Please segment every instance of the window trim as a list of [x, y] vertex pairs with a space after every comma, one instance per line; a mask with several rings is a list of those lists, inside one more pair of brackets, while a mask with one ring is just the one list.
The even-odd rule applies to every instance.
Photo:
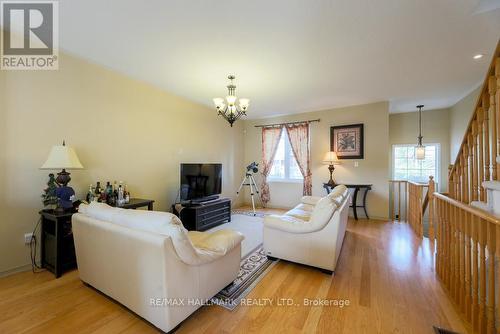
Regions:
[[[434, 143], [424, 143], [424, 146], [433, 145], [431, 146], [436, 146], [436, 175], [432, 175], [434, 176], [434, 181], [438, 184], [439, 184], [441, 172], [441, 145], [442, 144], [433, 142]], [[406, 144], [402, 143], [400, 144], [392, 144], [391, 161], [391, 178], [395, 180], [395, 161], [396, 157], [395, 152], [396, 147], [404, 147], [402, 146], [410, 147], [414, 147], [417, 145], [413, 143]]]
[[[290, 162], [292, 155], [295, 160], [295, 158], [291, 146], [289, 138], [285, 128], [283, 128], [280, 140], [283, 139], [284, 141], [284, 166], [285, 170], [284, 177], [282, 178], [270, 176], [267, 178], [268, 182], [273, 183], [303, 183], [303, 178], [290, 178]], [[273, 161], [274, 164], [274, 158]]]

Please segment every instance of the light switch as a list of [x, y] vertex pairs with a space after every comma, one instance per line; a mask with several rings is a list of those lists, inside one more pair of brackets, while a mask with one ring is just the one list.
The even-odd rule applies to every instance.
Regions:
[[359, 167], [359, 162], [357, 161], [354, 162], [354, 167]]

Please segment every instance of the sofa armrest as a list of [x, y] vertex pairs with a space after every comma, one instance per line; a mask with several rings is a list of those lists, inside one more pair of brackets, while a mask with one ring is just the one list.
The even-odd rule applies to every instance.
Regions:
[[317, 203], [322, 197], [316, 196], [303, 196], [301, 199], [301, 203], [315, 206]]
[[202, 258], [204, 263], [210, 262], [225, 255], [238, 246], [245, 237], [240, 233], [229, 229], [224, 229], [212, 233], [193, 231], [188, 232], [188, 235], [199, 256]]

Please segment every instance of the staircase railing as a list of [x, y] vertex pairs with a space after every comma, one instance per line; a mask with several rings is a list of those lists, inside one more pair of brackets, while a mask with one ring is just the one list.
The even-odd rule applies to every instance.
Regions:
[[500, 257], [500, 218], [439, 193], [434, 193], [432, 196], [436, 205], [437, 228], [436, 243], [436, 271], [442, 282], [448, 290], [449, 295], [461, 312], [463, 317], [471, 326], [474, 333], [500, 333], [500, 277], [500, 266], [497, 262]]
[[408, 182], [405, 180], [389, 180], [390, 190], [389, 192], [390, 196], [390, 212], [389, 216], [393, 222], [399, 221], [400, 222], [407, 222], [408, 208]]
[[500, 43], [498, 43], [471, 118], [464, 136], [454, 164], [449, 168], [449, 194], [430, 192], [429, 204], [434, 203], [430, 214], [436, 218], [436, 231], [435, 244], [431, 238], [432, 246], [436, 253], [436, 272], [465, 320], [469, 323], [474, 333], [500, 334], [500, 266], [498, 262], [500, 258], [500, 219], [489, 212], [478, 209], [474, 201], [486, 202], [487, 194], [481, 183], [485, 181], [500, 179], [500, 163], [498, 159], [500, 147]]
[[[425, 210], [428, 202], [428, 196], [434, 192], [435, 188], [435, 184], [431, 175], [428, 184], [418, 183], [408, 181], [409, 205], [409, 217], [408, 221], [413, 230], [418, 236], [423, 237], [424, 233], [424, 220]], [[428, 232], [429, 239], [434, 239], [434, 228], [433, 205], [431, 201], [429, 207]]]
[[423, 237], [424, 233], [424, 217], [427, 207], [429, 210], [428, 224], [429, 226], [429, 238], [434, 239], [434, 203], [429, 200], [429, 196], [435, 191], [435, 183], [431, 175], [428, 183], [419, 183], [403, 180], [390, 180], [390, 216], [393, 222], [408, 222], [412, 229], [418, 236]]
[[500, 41], [497, 46], [480, 93], [459, 150], [454, 164], [450, 166], [449, 175], [449, 197], [465, 203], [473, 201], [486, 201], [487, 194], [482, 186], [483, 181], [496, 180], [500, 179], [500, 164], [497, 158], [500, 154]]

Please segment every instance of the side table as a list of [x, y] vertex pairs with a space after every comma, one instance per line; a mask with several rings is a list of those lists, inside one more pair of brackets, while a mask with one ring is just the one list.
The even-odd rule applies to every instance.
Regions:
[[[343, 184], [348, 188], [354, 189], [352, 204], [350, 207], [352, 207], [355, 220], [358, 220], [357, 209], [358, 208], [363, 208], [365, 214], [367, 219], [369, 219], [369, 217], [367, 211], [366, 199], [368, 191], [372, 189], [372, 184]], [[363, 199], [362, 201], [362, 205], [357, 205], [357, 200], [358, 192], [362, 189], [364, 189]], [[328, 194], [330, 193], [331, 189], [331, 187], [326, 183], [324, 183], [323, 186]]]

